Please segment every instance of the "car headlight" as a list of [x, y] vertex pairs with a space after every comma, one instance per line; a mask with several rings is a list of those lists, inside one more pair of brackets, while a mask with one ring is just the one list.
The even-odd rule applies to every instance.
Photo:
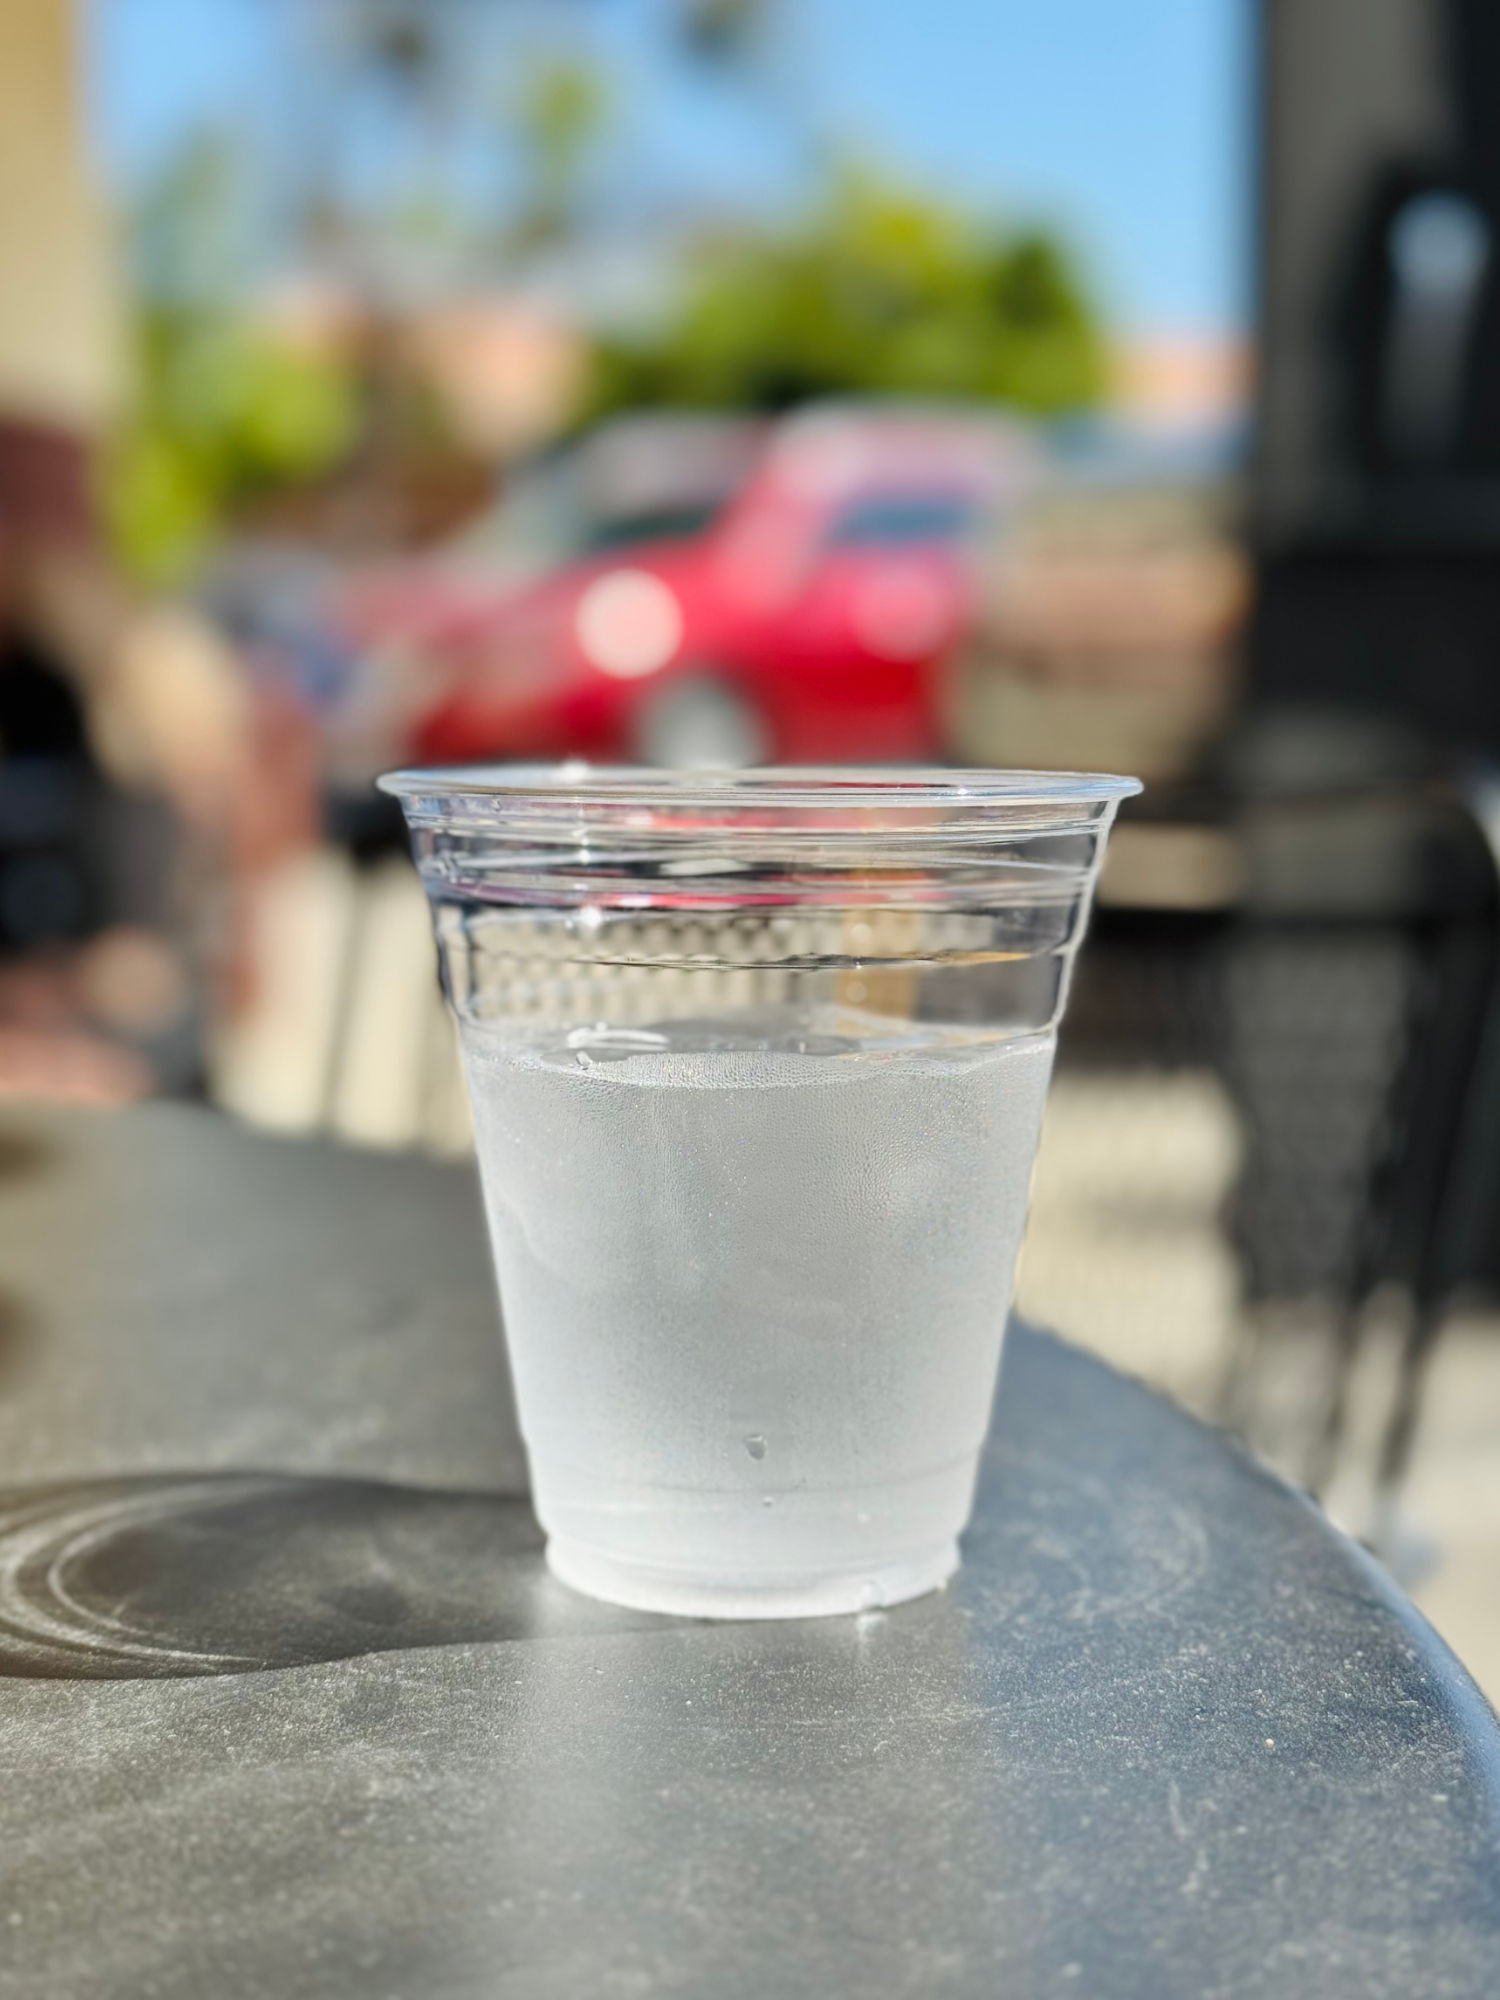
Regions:
[[645, 570], [625, 568], [606, 572], [588, 585], [579, 599], [574, 619], [576, 642], [587, 661], [604, 675], [627, 680], [648, 676], [666, 666], [680, 649], [683, 633], [683, 616], [676, 596], [660, 578]]

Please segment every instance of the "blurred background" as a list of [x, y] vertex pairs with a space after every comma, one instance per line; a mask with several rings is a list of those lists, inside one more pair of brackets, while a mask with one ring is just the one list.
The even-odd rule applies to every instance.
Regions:
[[1500, 271], [1500, 14], [1471, 0], [731, 0], [8, 0], [0, 13], [0, 1093], [113, 1106], [168, 1093], [283, 1132], [461, 1155], [469, 1129], [420, 894], [372, 774], [402, 761], [582, 756], [669, 764], [920, 760], [1123, 770], [1149, 781], [1117, 832], [1060, 1056], [1021, 1280], [1021, 1307], [1243, 1434], [1378, 1549], [1491, 1691], [1500, 1695]]

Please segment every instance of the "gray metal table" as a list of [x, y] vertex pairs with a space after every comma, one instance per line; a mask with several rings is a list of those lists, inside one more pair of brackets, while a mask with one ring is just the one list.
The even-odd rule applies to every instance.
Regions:
[[1486, 1996], [1500, 1977], [1500, 1739], [1466, 1674], [1389, 1583], [1310, 1508], [1193, 1421], [1051, 1339], [1018, 1331], [1006, 1360], [1000, 1420], [962, 1575], [949, 1591], [891, 1613], [768, 1627], [682, 1623], [590, 1605], [549, 1581], [526, 1505], [473, 1188], [466, 1171], [258, 1139], [192, 1111], [154, 1107], [118, 1117], [8, 1112], [0, 1128], [0, 1788], [0, 1994], [33, 1996], [407, 1997], [796, 1996]]

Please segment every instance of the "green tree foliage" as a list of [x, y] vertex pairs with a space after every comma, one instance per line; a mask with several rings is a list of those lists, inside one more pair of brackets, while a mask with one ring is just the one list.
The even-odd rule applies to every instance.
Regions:
[[129, 568], [148, 582], [176, 582], [205, 554], [228, 511], [261, 491], [322, 473], [344, 456], [359, 423], [356, 391], [345, 369], [291, 350], [230, 315], [160, 305], [142, 310], [136, 329], [135, 398], [129, 419], [113, 440], [105, 462], [104, 504], [117, 549]]
[[980, 230], [940, 204], [862, 176], [845, 176], [810, 222], [783, 235], [726, 241], [707, 249], [675, 312], [649, 333], [600, 343], [587, 415], [653, 405], [776, 409], [819, 394], [871, 393], [989, 400], [1045, 417], [1065, 414], [1097, 404], [1104, 388], [1104, 345], [1097, 317], [1064, 248], [1041, 230], [1002, 236]]
[[539, 63], [526, 77], [511, 116], [522, 162], [523, 190], [519, 213], [509, 233], [513, 250], [522, 254], [566, 240], [577, 224], [582, 178], [609, 114], [609, 96], [599, 70], [577, 58], [560, 57]]
[[106, 454], [103, 470], [103, 506], [118, 553], [132, 572], [151, 582], [176, 582], [206, 552], [224, 517], [236, 504], [272, 486], [318, 475], [349, 449], [359, 421], [357, 388], [346, 369], [278, 341], [243, 315], [236, 290], [251, 259], [243, 242], [236, 161], [222, 141], [205, 135], [170, 163], [136, 217], [135, 256], [143, 287], [133, 332], [132, 403]]

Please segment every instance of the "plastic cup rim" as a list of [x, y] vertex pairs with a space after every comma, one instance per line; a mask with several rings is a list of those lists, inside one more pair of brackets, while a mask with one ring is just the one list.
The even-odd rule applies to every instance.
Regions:
[[881, 811], [1047, 809], [1114, 805], [1142, 791], [1139, 780], [1118, 774], [997, 768], [774, 766], [719, 770], [674, 770], [575, 762], [403, 768], [377, 778], [378, 789], [410, 808], [456, 800], [491, 809], [565, 806], [696, 812], [741, 808], [801, 810], [877, 808]]

